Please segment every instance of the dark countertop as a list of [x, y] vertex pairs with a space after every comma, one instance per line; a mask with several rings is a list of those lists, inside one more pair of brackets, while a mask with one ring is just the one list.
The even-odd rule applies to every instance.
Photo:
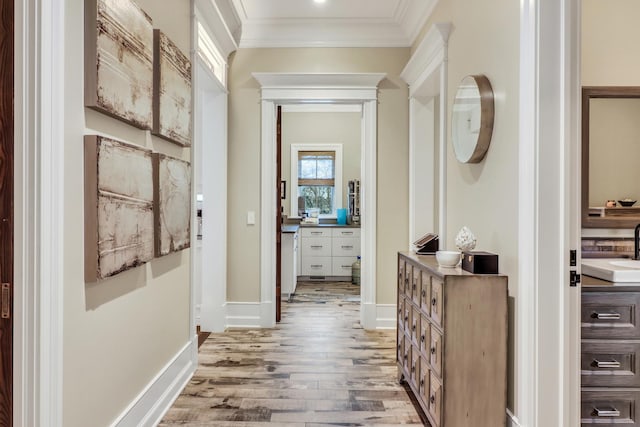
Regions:
[[305, 224], [301, 223], [299, 227], [312, 228], [360, 228], [360, 224], [345, 224], [345, 225], [333, 223], [310, 224]]

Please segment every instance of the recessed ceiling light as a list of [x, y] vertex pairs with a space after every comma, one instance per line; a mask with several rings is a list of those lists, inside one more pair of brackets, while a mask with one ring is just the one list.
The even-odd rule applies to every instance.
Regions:
[[322, 4], [326, 2], [326, 0], [315, 0], [313, 1], [317, 4]]

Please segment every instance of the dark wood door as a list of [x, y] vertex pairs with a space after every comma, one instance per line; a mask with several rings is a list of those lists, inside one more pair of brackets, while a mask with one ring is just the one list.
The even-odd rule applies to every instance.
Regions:
[[282, 159], [281, 152], [282, 148], [281, 131], [281, 123], [282, 117], [281, 110], [281, 106], [277, 106], [277, 119], [276, 142], [277, 157], [276, 164], [276, 179], [275, 192], [277, 212], [276, 215], [276, 322], [281, 321], [281, 279], [282, 275], [281, 268], [281, 234], [282, 218], [281, 195], [281, 177]]
[[13, 242], [13, 220], [14, 178], [13, 174], [14, 152], [14, 118], [13, 107], [14, 85], [14, 1], [2, 1], [0, 12], [0, 281], [1, 285], [0, 326], [0, 426], [12, 426], [13, 362], [13, 322], [12, 318], [13, 304], [13, 259], [14, 255]]

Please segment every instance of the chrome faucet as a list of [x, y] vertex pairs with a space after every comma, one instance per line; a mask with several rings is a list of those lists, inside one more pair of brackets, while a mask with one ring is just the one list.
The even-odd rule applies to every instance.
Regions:
[[639, 224], [635, 227], [634, 238], [634, 260], [639, 260], [640, 258], [640, 241], [639, 243], [640, 237], [640, 224]]

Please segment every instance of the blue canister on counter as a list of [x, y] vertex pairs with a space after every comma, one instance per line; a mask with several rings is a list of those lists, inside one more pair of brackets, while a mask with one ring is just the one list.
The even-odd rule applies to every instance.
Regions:
[[346, 225], [347, 223], [347, 209], [345, 208], [339, 208], [341, 209], [337, 209], [337, 224], [342, 225]]

